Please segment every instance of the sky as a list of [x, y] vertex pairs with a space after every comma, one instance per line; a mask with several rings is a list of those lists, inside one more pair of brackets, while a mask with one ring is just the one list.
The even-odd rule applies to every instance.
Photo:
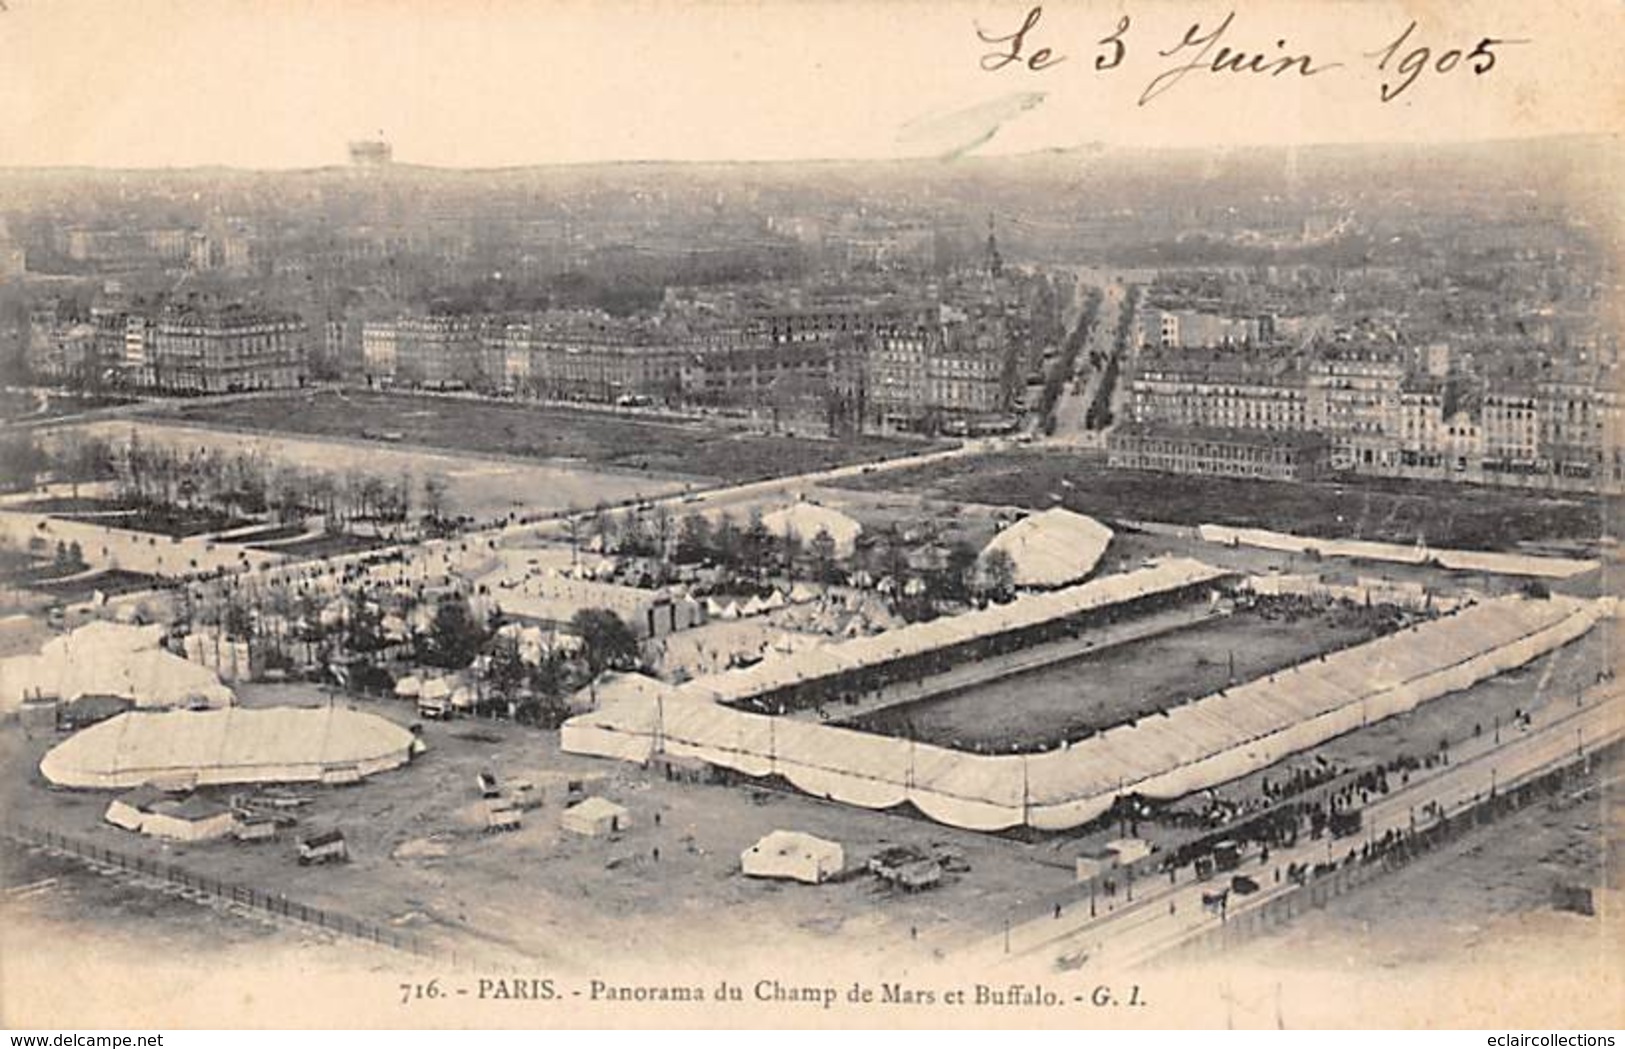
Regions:
[[[752, 2], [421, 0], [5, 0], [0, 16], [0, 165], [307, 167], [343, 163], [348, 140], [383, 136], [400, 161], [462, 168], [628, 160], [745, 161], [1023, 152], [1083, 145], [1202, 145], [1497, 138], [1618, 129], [1625, 93], [1614, 57], [1593, 42], [1625, 39], [1625, 4], [1604, 0], [1552, 4], [1249, 0], [1215, 43], [1274, 58], [1308, 55], [1317, 75], [1191, 72], [1142, 106], [1139, 98], [1155, 77], [1197, 50], [1177, 47], [1193, 23], [1209, 34], [1231, 8], [1225, 3], [1106, 0], [1046, 4], [1024, 41], [1024, 58], [1048, 46], [1055, 64], [1036, 72], [1019, 63], [984, 71], [982, 59], [1009, 45], [982, 42], [1018, 30], [1034, 5], [1000, 0], [756, 0]], [[1496, 67], [1477, 75], [1463, 56], [1485, 36], [1528, 40], [1495, 48]], [[1378, 92], [1403, 80], [1398, 67], [1421, 46], [1428, 66], [1389, 103]], [[1116, 49], [1096, 44], [1127, 16], [1124, 59], [1111, 70], [1094, 68]], [[1380, 53], [1415, 19], [1417, 26], [1379, 71]]]

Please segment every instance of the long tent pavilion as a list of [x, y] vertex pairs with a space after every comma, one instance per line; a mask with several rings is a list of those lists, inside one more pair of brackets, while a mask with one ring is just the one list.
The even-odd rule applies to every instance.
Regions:
[[423, 745], [411, 732], [387, 719], [339, 707], [298, 708], [281, 707], [261, 709], [231, 708], [213, 711], [129, 712], [81, 731], [47, 752], [39, 766], [44, 777], [57, 786], [98, 789], [124, 789], [155, 782], [184, 783], [192, 786], [264, 782], [349, 782], [405, 764]]
[[926, 622], [918, 622], [874, 635], [773, 656], [749, 668], [695, 679], [681, 688], [682, 694], [766, 713], [786, 712], [856, 695], [900, 681], [941, 673], [955, 666], [1078, 635], [1083, 631], [1167, 608], [1214, 597], [1235, 574], [1194, 560], [1169, 558], [1152, 567], [1109, 576], [1082, 585], [1044, 593], [1023, 595], [1010, 602]]
[[753, 714], [706, 700], [683, 689], [652, 700], [630, 701], [568, 722], [562, 740], [567, 751], [645, 762], [655, 753], [706, 762], [754, 777], [779, 776], [812, 795], [877, 810], [910, 802], [928, 817], [951, 826], [990, 831], [1025, 825], [1050, 831], [1081, 826], [1105, 814], [1118, 797], [1132, 793], [1168, 800], [1226, 783], [1318, 744], [1506, 672], [1581, 637], [1614, 609], [1614, 601], [1510, 596], [1484, 602], [1388, 636], [1332, 653], [1042, 754], [985, 756], [823, 724]]

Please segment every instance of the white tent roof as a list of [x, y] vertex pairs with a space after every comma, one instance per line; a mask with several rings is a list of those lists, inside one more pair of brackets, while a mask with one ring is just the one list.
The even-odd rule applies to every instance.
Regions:
[[842, 855], [842, 847], [837, 843], [803, 832], [779, 829], [775, 829], [756, 842], [749, 851], [754, 853], [783, 856], [831, 856], [838, 857]]
[[594, 822], [613, 818], [622, 819], [629, 813], [625, 807], [599, 796], [591, 796], [565, 810], [563, 815], [572, 820]]
[[192, 775], [200, 784], [317, 779], [324, 768], [372, 763], [399, 764], [407, 760], [416, 741], [409, 731], [383, 718], [338, 707], [295, 708], [279, 707], [260, 709], [231, 708], [214, 711], [129, 712], [83, 730], [49, 751], [41, 761], [40, 770], [52, 783], [72, 787], [113, 788], [133, 786], [159, 779]]
[[589, 685], [575, 693], [581, 707], [590, 708], [594, 706], [594, 699], [598, 708], [607, 709], [631, 702], [643, 702], [650, 703], [668, 697], [675, 691], [675, 687], [654, 677], [635, 672], [621, 673], [610, 672], [605, 674], [593, 685]]
[[29, 694], [53, 695], [64, 701], [83, 695], [110, 695], [128, 698], [141, 707], [177, 706], [201, 701], [215, 707], [232, 704], [233, 694], [212, 670], [156, 647], [162, 629], [95, 622], [45, 644], [39, 654], [0, 661], [0, 710], [16, 709]]
[[849, 556], [863, 527], [857, 521], [843, 513], [814, 503], [800, 502], [763, 515], [762, 522], [771, 534], [781, 537], [792, 531], [803, 543], [808, 542], [821, 531], [827, 531], [833, 540], [837, 556]]
[[1093, 519], [1062, 508], [1054, 508], [1026, 518], [1008, 527], [991, 540], [980, 555], [985, 559], [990, 550], [1002, 550], [1009, 554], [1014, 566], [1014, 583], [1020, 587], [1057, 587], [1077, 581], [1091, 572], [1105, 551], [1112, 536], [1111, 530]]

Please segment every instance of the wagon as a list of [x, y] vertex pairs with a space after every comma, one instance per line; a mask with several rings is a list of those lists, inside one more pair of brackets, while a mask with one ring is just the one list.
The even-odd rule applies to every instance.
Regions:
[[337, 829], [306, 836], [298, 842], [298, 861], [301, 866], [305, 865], [348, 861], [347, 845], [343, 833]]

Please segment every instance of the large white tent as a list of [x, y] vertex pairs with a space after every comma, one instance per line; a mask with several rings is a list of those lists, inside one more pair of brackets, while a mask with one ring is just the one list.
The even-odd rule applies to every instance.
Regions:
[[1052, 588], [1071, 584], [1087, 576], [1099, 562], [1113, 536], [1110, 529], [1091, 518], [1062, 508], [1053, 508], [1026, 518], [1007, 527], [989, 542], [980, 555], [984, 563], [989, 553], [998, 550], [1008, 554], [1014, 567], [1014, 584], [1023, 588]]
[[0, 710], [15, 710], [29, 696], [46, 695], [67, 702], [84, 695], [110, 695], [129, 699], [139, 707], [207, 706], [224, 708], [233, 702], [233, 693], [212, 670], [157, 647], [162, 628], [132, 626], [96, 620], [46, 643], [37, 655], [18, 656], [0, 662]]
[[851, 556], [863, 527], [856, 520], [836, 510], [813, 503], [801, 502], [762, 515], [762, 523], [773, 536], [782, 537], [793, 533], [803, 544], [808, 543], [821, 531], [827, 532], [834, 542], [835, 556], [842, 558]]
[[207, 711], [132, 711], [86, 729], [51, 749], [40, 762], [41, 773], [56, 786], [120, 790], [152, 782], [187, 782], [194, 785], [339, 780], [350, 781], [404, 764], [422, 746], [412, 733], [387, 719], [339, 707], [296, 708], [281, 707], [261, 709], [231, 708]]

